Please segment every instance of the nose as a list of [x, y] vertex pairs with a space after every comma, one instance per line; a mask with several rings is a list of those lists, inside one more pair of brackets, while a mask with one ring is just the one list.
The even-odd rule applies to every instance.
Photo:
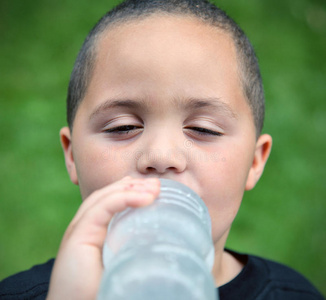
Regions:
[[187, 164], [187, 160], [185, 150], [182, 146], [182, 141], [177, 137], [171, 134], [167, 133], [166, 135], [158, 134], [153, 138], [143, 143], [143, 145], [138, 153], [137, 164], [137, 168], [140, 173], [145, 174], [157, 174], [161, 175], [170, 172], [178, 173], [182, 173], [186, 168]]

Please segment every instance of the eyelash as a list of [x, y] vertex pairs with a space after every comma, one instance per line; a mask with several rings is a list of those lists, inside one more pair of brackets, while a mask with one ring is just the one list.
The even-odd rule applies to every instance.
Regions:
[[219, 132], [215, 131], [213, 131], [209, 129], [198, 127], [191, 127], [187, 129], [195, 130], [197, 134], [202, 135], [207, 135], [222, 136], [223, 134]]
[[110, 133], [122, 135], [123, 134], [127, 134], [131, 131], [136, 129], [140, 129], [142, 127], [138, 127], [134, 125], [123, 125], [121, 126], [120, 126], [112, 128], [105, 130], [105, 132]]
[[[136, 130], [142, 128], [134, 125], [123, 125], [121, 126], [120, 126], [112, 128], [105, 130], [106, 133], [118, 134], [119, 135], [129, 134], [131, 131]], [[196, 133], [196, 134], [205, 136], [209, 135], [218, 136], [222, 136], [223, 134], [219, 132], [213, 131], [205, 128], [197, 127], [189, 127], [185, 129], [189, 129], [197, 132]]]

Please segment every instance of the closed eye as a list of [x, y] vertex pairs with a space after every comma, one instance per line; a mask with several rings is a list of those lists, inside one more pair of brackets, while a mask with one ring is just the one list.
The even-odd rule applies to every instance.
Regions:
[[138, 129], [141, 129], [141, 127], [133, 125], [121, 125], [123, 126], [119, 126], [112, 128], [104, 130], [107, 133], [119, 134], [120, 135], [127, 134]]
[[223, 136], [223, 134], [221, 132], [215, 131], [209, 129], [198, 127], [190, 127], [186, 128], [196, 132], [196, 134], [201, 135], [208, 135]]
[[[104, 130], [107, 133], [121, 135], [126, 135], [130, 133], [131, 132], [138, 132], [139, 129], [141, 129], [143, 128], [138, 126], [132, 125], [121, 125], [123, 126], [119, 126], [112, 128]], [[211, 130], [206, 128], [198, 127], [188, 127], [185, 129], [188, 129], [192, 131], [197, 135], [206, 136], [210, 135], [216, 136], [220, 136], [224, 135], [220, 132]]]

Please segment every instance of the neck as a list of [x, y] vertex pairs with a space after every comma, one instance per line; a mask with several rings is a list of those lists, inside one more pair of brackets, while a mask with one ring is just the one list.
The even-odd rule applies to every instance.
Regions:
[[212, 274], [215, 280], [215, 283], [217, 287], [221, 286], [229, 282], [233, 279], [240, 273], [243, 268], [245, 264], [237, 259], [232, 255], [224, 250], [225, 243], [219, 243], [221, 245], [215, 244], [215, 257], [214, 264], [212, 270]]

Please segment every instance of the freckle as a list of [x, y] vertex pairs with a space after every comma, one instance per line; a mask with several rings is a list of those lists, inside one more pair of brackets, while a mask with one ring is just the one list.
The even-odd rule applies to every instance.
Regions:
[[131, 183], [125, 187], [125, 190], [131, 190], [134, 186], [135, 185]]

